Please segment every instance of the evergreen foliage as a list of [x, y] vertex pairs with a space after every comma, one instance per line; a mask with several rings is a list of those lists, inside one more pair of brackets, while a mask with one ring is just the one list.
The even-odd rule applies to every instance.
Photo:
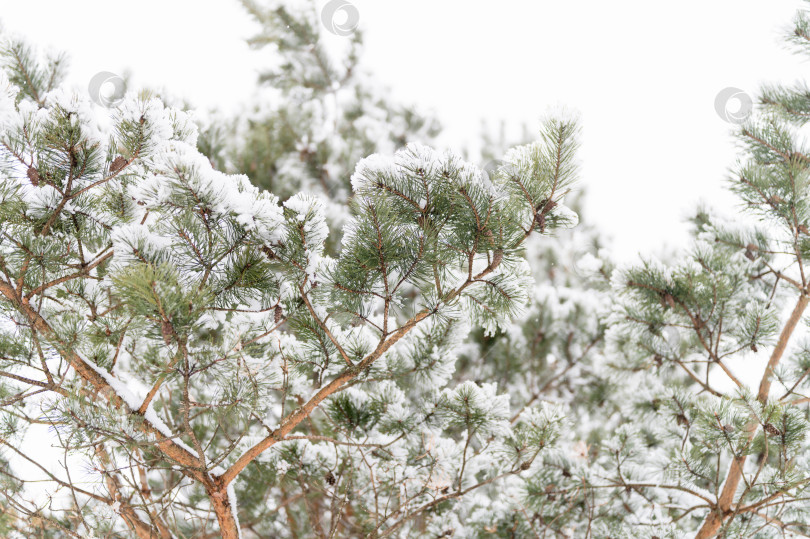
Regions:
[[[218, 172], [196, 148], [197, 129], [188, 116], [147, 95], [129, 96], [105, 118], [83, 96], [34, 86], [27, 91], [11, 77], [3, 77], [0, 291], [5, 319], [2, 360], [6, 449], [28, 461], [19, 444], [40, 424], [51, 426], [65, 470], [48, 478], [71, 493], [49, 510], [11, 485], [4, 493], [12, 524], [20, 534], [188, 536], [210, 533], [236, 538], [243, 529], [255, 535], [374, 535], [444, 532], [455, 499], [523, 473], [559, 437], [560, 411], [536, 405], [511, 424], [508, 397], [497, 394], [495, 384], [467, 382], [450, 385], [454, 350], [474, 326], [491, 331], [524, 311], [532, 279], [523, 248], [527, 238], [574, 222], [562, 202], [575, 178], [576, 122], [565, 118], [549, 118], [539, 142], [514, 150], [492, 177], [454, 154], [411, 143], [389, 157], [376, 154], [359, 162], [352, 177], [351, 214], [334, 258], [323, 251], [329, 230], [320, 198], [301, 192], [282, 202], [240, 176]], [[89, 470], [91, 490], [71, 474], [77, 461]], [[45, 72], [29, 48], [21, 65]], [[297, 502], [284, 493], [301, 489]]]
[[[425, 145], [438, 132], [434, 121], [385, 97], [361, 68], [362, 33], [342, 39], [346, 49], [336, 56], [326, 41], [314, 2], [242, 2], [262, 30], [250, 43], [273, 50], [278, 63], [259, 80], [272, 99], [247, 105], [244, 115], [199, 127], [196, 116], [144, 91], [108, 110], [62, 88], [66, 64], [64, 56], [43, 57], [23, 41], [3, 36], [0, 69], [0, 535], [6, 537], [612, 537], [789, 537], [810, 535], [808, 450], [810, 353], [805, 316], [810, 297], [810, 153], [802, 137], [810, 111], [807, 86], [766, 85], [755, 115], [738, 130], [741, 152], [728, 184], [745, 210], [732, 222], [701, 206], [693, 214], [693, 246], [675, 256], [615, 267], [600, 233], [564, 204], [576, 205], [578, 122], [568, 114], [550, 115], [535, 141], [508, 149], [487, 137], [482, 169], [457, 154]], [[810, 40], [807, 14], [801, 12], [787, 40], [804, 53]]]

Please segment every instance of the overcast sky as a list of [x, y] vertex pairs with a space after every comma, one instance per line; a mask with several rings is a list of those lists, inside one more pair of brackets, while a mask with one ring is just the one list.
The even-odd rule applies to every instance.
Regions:
[[[477, 145], [483, 118], [494, 128], [503, 119], [516, 135], [523, 122], [534, 130], [547, 107], [562, 104], [580, 111], [583, 120], [582, 185], [587, 191], [585, 218], [613, 237], [614, 250], [623, 260], [685, 242], [684, 216], [697, 200], [706, 199], [729, 214], [737, 209], [722, 187], [736, 156], [730, 125], [715, 112], [715, 98], [722, 89], [736, 87], [754, 96], [762, 83], [772, 81], [792, 82], [805, 77], [807, 63], [787, 50], [780, 39], [800, 2], [796, 0], [684, 0], [678, 3], [622, 0], [554, 1], [354, 0], [367, 43], [364, 64], [401, 101], [415, 103], [437, 115], [446, 129], [439, 144], [458, 149]], [[95, 0], [0, 0], [0, 17], [6, 29], [26, 36], [35, 44], [68, 51], [73, 64], [68, 82], [83, 90], [98, 71], [131, 72], [134, 85], [165, 88], [201, 107], [234, 110], [254, 93], [257, 68], [261, 68], [261, 56], [249, 50], [244, 41], [256, 29], [235, 1], [145, 0], [124, 3]]]

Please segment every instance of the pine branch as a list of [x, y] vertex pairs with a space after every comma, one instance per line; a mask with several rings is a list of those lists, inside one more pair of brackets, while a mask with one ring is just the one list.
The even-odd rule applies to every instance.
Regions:
[[[720, 494], [716, 503], [696, 535], [696, 539], [707, 539], [715, 535], [727, 516], [731, 513], [736, 491], [743, 474], [743, 468], [748, 455], [743, 454], [734, 457], [728, 471]], [[795, 306], [782, 331], [771, 355], [760, 383], [757, 399], [761, 404], [766, 404], [769, 396], [772, 376], [786, 349], [789, 341], [797, 326], [810, 300], [806, 290], [802, 290]], [[758, 422], [752, 421], [747, 427], [749, 443], [754, 438], [759, 426]]]

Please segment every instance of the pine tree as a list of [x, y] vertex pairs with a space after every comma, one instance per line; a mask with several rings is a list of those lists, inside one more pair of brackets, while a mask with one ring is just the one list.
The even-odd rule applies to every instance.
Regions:
[[[806, 536], [810, 531], [806, 490], [810, 477], [807, 461], [807, 403], [808, 345], [803, 321], [809, 299], [806, 269], [808, 244], [808, 151], [801, 137], [809, 112], [806, 86], [776, 86], [764, 87], [757, 112], [738, 131], [744, 154], [732, 171], [729, 186], [745, 210], [733, 220], [723, 219], [704, 207], [694, 212], [694, 246], [668, 263], [651, 258], [614, 272], [615, 308], [608, 325], [609, 371], [626, 376], [615, 398], [624, 404], [613, 419], [621, 423], [614, 435], [597, 448], [580, 478], [589, 483], [594, 499], [607, 514], [595, 535], [638, 536], [640, 525], [650, 537], [765, 537]], [[808, 50], [807, 13], [800, 12], [790, 40], [801, 49]], [[743, 372], [763, 373], [757, 385], [745, 384]]]
[[[0, 58], [0, 535], [14, 537], [742, 537], [810, 535], [806, 486], [810, 348], [804, 324], [808, 302], [808, 152], [802, 139], [810, 105], [805, 85], [764, 87], [756, 114], [739, 128], [743, 151], [728, 184], [747, 212], [730, 221], [701, 206], [693, 214], [694, 246], [675, 256], [614, 268], [601, 233], [562, 204], [575, 205], [577, 122], [565, 114], [548, 118], [538, 140], [502, 152], [500, 142], [486, 136], [481, 169], [456, 154], [424, 146], [437, 132], [435, 122], [385, 97], [361, 68], [362, 33], [347, 37], [343, 57], [328, 49], [313, 2], [243, 3], [262, 28], [253, 45], [274, 48], [280, 63], [260, 80], [273, 97], [271, 107], [258, 100], [236, 119], [218, 118], [201, 129], [194, 116], [145, 91], [106, 111], [61, 88], [67, 62], [63, 56], [42, 57], [20, 40], [5, 38]], [[808, 49], [810, 20], [800, 12], [789, 41], [801, 51]], [[754, 385], [746, 384], [751, 370], [764, 375]]]
[[202, 149], [220, 170], [234, 170], [249, 176], [253, 182], [285, 199], [301, 191], [317, 192], [341, 204], [351, 195], [350, 177], [358, 160], [374, 153], [392, 153], [410, 141], [430, 143], [439, 130], [438, 121], [420, 113], [415, 107], [398, 104], [386, 96], [362, 66], [363, 36], [361, 27], [344, 39], [347, 47], [336, 51], [324, 41], [325, 29], [315, 2], [307, 1], [272, 0], [268, 1], [242, 0], [242, 4], [261, 30], [247, 42], [256, 50], [272, 50], [276, 65], [260, 73], [261, 98], [245, 106], [244, 112], [235, 120], [219, 118], [202, 132]]
[[392, 154], [412, 140], [429, 145], [440, 129], [436, 120], [419, 112], [415, 107], [402, 105], [391, 100], [362, 66], [363, 36], [361, 27], [342, 39], [346, 46], [338, 50], [324, 39], [325, 29], [318, 6], [314, 1], [270, 0], [266, 1], [242, 0], [241, 4], [259, 26], [259, 33], [247, 41], [253, 49], [273, 51], [273, 66], [260, 73], [258, 97], [245, 105], [235, 119], [214, 113], [211, 120], [200, 124], [199, 148], [218, 170], [247, 175], [253, 183], [276, 194], [282, 201], [302, 191], [319, 194], [323, 200], [331, 234], [325, 247], [331, 255], [339, 245], [340, 232], [348, 215], [347, 202], [351, 195], [350, 178], [359, 160], [374, 153]]
[[[324, 77], [324, 66], [333, 61], [320, 42], [320, 28], [313, 8], [277, 3], [270, 7], [247, 4], [264, 31], [252, 41], [259, 46], [275, 45], [283, 55], [285, 68], [263, 78], [279, 95], [286, 96], [259, 120], [228, 131], [229, 146], [207, 142], [203, 146], [219, 168], [248, 174], [257, 185], [267, 186], [270, 177], [279, 192], [292, 192], [305, 181], [310, 189], [328, 196], [330, 227], [344, 221], [347, 180], [358, 149], [388, 153], [412, 137], [422, 141], [432, 133], [413, 111], [381, 98], [367, 77], [360, 78], [359, 53], [354, 54], [352, 66], [339, 76]], [[430, 354], [410, 369], [426, 381], [437, 375], [457, 383], [495, 381], [510, 397], [510, 421], [516, 423], [524, 411], [545, 400], [582, 403], [568, 410], [569, 417], [582, 416], [589, 407], [604, 405], [607, 388], [604, 379], [597, 379], [593, 367], [603, 345], [604, 325], [599, 314], [604, 311], [610, 264], [599, 259], [601, 240], [594, 229], [580, 225], [575, 231], [561, 231], [556, 238], [530, 236], [526, 243], [531, 268], [539, 284], [530, 296], [522, 324], [475, 330], [459, 354]], [[503, 518], [505, 531], [514, 527], [515, 509], [524, 497], [523, 485], [513, 482], [508, 490], [501, 484], [491, 485], [474, 499], [455, 500], [452, 512], [437, 535], [452, 530], [454, 534], [489, 533], [501, 525], [496, 522]], [[299, 149], [312, 141], [312, 121], [303, 121], [298, 111], [312, 107], [315, 125], [329, 127], [334, 124], [321, 121], [323, 111], [335, 107], [336, 128], [322, 133], [318, 151], [308, 153], [310, 166], [301, 170]], [[484, 125], [481, 163], [486, 174], [495, 174], [506, 146], [503, 129], [497, 139], [490, 138]], [[318, 489], [319, 484], [306, 492], [313, 508], [330, 504], [328, 493]], [[493, 517], [491, 499], [506, 499], [499, 514]], [[593, 266], [603, 266], [594, 272], [578, 262], [586, 252]], [[208, 128], [204, 138], [223, 138], [223, 132]], [[299, 484], [286, 489], [289, 498], [303, 493]], [[339, 172], [323, 176], [331, 181], [326, 187], [319, 180], [323, 169]], [[305, 512], [296, 513], [297, 520], [309, 521]], [[357, 32], [351, 41], [356, 47], [361, 39]], [[277, 172], [295, 170], [294, 176]], [[283, 133], [272, 126], [285, 126]]]
[[[240, 536], [242, 530], [256, 536], [402, 535], [445, 532], [456, 500], [525, 473], [559, 436], [563, 419], [558, 408], [533, 404], [511, 423], [508, 398], [489, 382], [450, 384], [452, 356], [474, 326], [492, 331], [524, 312], [533, 279], [524, 254], [526, 239], [574, 223], [562, 201], [576, 177], [577, 124], [568, 118], [549, 118], [538, 142], [511, 150], [491, 176], [454, 154], [411, 143], [393, 155], [374, 155], [359, 162], [352, 177], [351, 214], [334, 257], [323, 252], [329, 231], [321, 199], [306, 193], [294, 194], [283, 203], [242, 176], [219, 173], [197, 149], [197, 128], [188, 115], [148, 95], [130, 95], [110, 112], [94, 108], [87, 98], [58, 89], [59, 64], [40, 62], [33, 50], [13, 41], [5, 47], [0, 108], [0, 302], [5, 321], [0, 339], [3, 406], [2, 444], [13, 461], [25, 461], [47, 476], [49, 504], [23, 488], [27, 479], [12, 463], [4, 474], [5, 525], [24, 536]], [[45, 425], [57, 450], [25, 445]], [[46, 464], [56, 453], [65, 467], [55, 472]]]

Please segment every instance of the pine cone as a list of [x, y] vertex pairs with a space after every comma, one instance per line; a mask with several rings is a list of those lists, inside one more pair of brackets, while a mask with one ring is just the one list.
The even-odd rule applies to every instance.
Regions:
[[277, 324], [282, 320], [283, 316], [283, 311], [280, 305], [276, 305], [274, 312], [274, 324]]
[[537, 211], [541, 213], [546, 213], [557, 206], [557, 203], [552, 200], [545, 199], [540, 202], [536, 208]]
[[161, 325], [161, 330], [164, 342], [168, 346], [171, 344], [173, 333], [174, 332], [173, 327], [170, 321], [163, 321]]
[[32, 166], [27, 170], [27, 175], [32, 185], [37, 186], [39, 185], [41, 179], [38, 170]]
[[763, 428], [769, 434], [773, 436], [781, 436], [782, 432], [773, 425], [770, 423], [766, 423]]
[[757, 252], [759, 251], [759, 247], [752, 243], [746, 244], [744, 256], [750, 260], [754, 261], [757, 257]]
[[327, 484], [331, 486], [335, 485], [336, 481], [335, 477], [331, 471], [328, 471], [325, 477], [325, 480]]
[[499, 248], [494, 251], [492, 261], [490, 265], [491, 268], [494, 269], [498, 267], [502, 261], [504, 253], [503, 254], [503, 249]]
[[126, 166], [127, 160], [123, 157], [119, 155], [114, 159], [110, 165], [110, 173], [114, 174], [118, 172]]
[[545, 214], [542, 212], [537, 212], [535, 216], [535, 222], [536, 222], [539, 229], [540, 229], [541, 233], [545, 231], [545, 227], [546, 219]]

